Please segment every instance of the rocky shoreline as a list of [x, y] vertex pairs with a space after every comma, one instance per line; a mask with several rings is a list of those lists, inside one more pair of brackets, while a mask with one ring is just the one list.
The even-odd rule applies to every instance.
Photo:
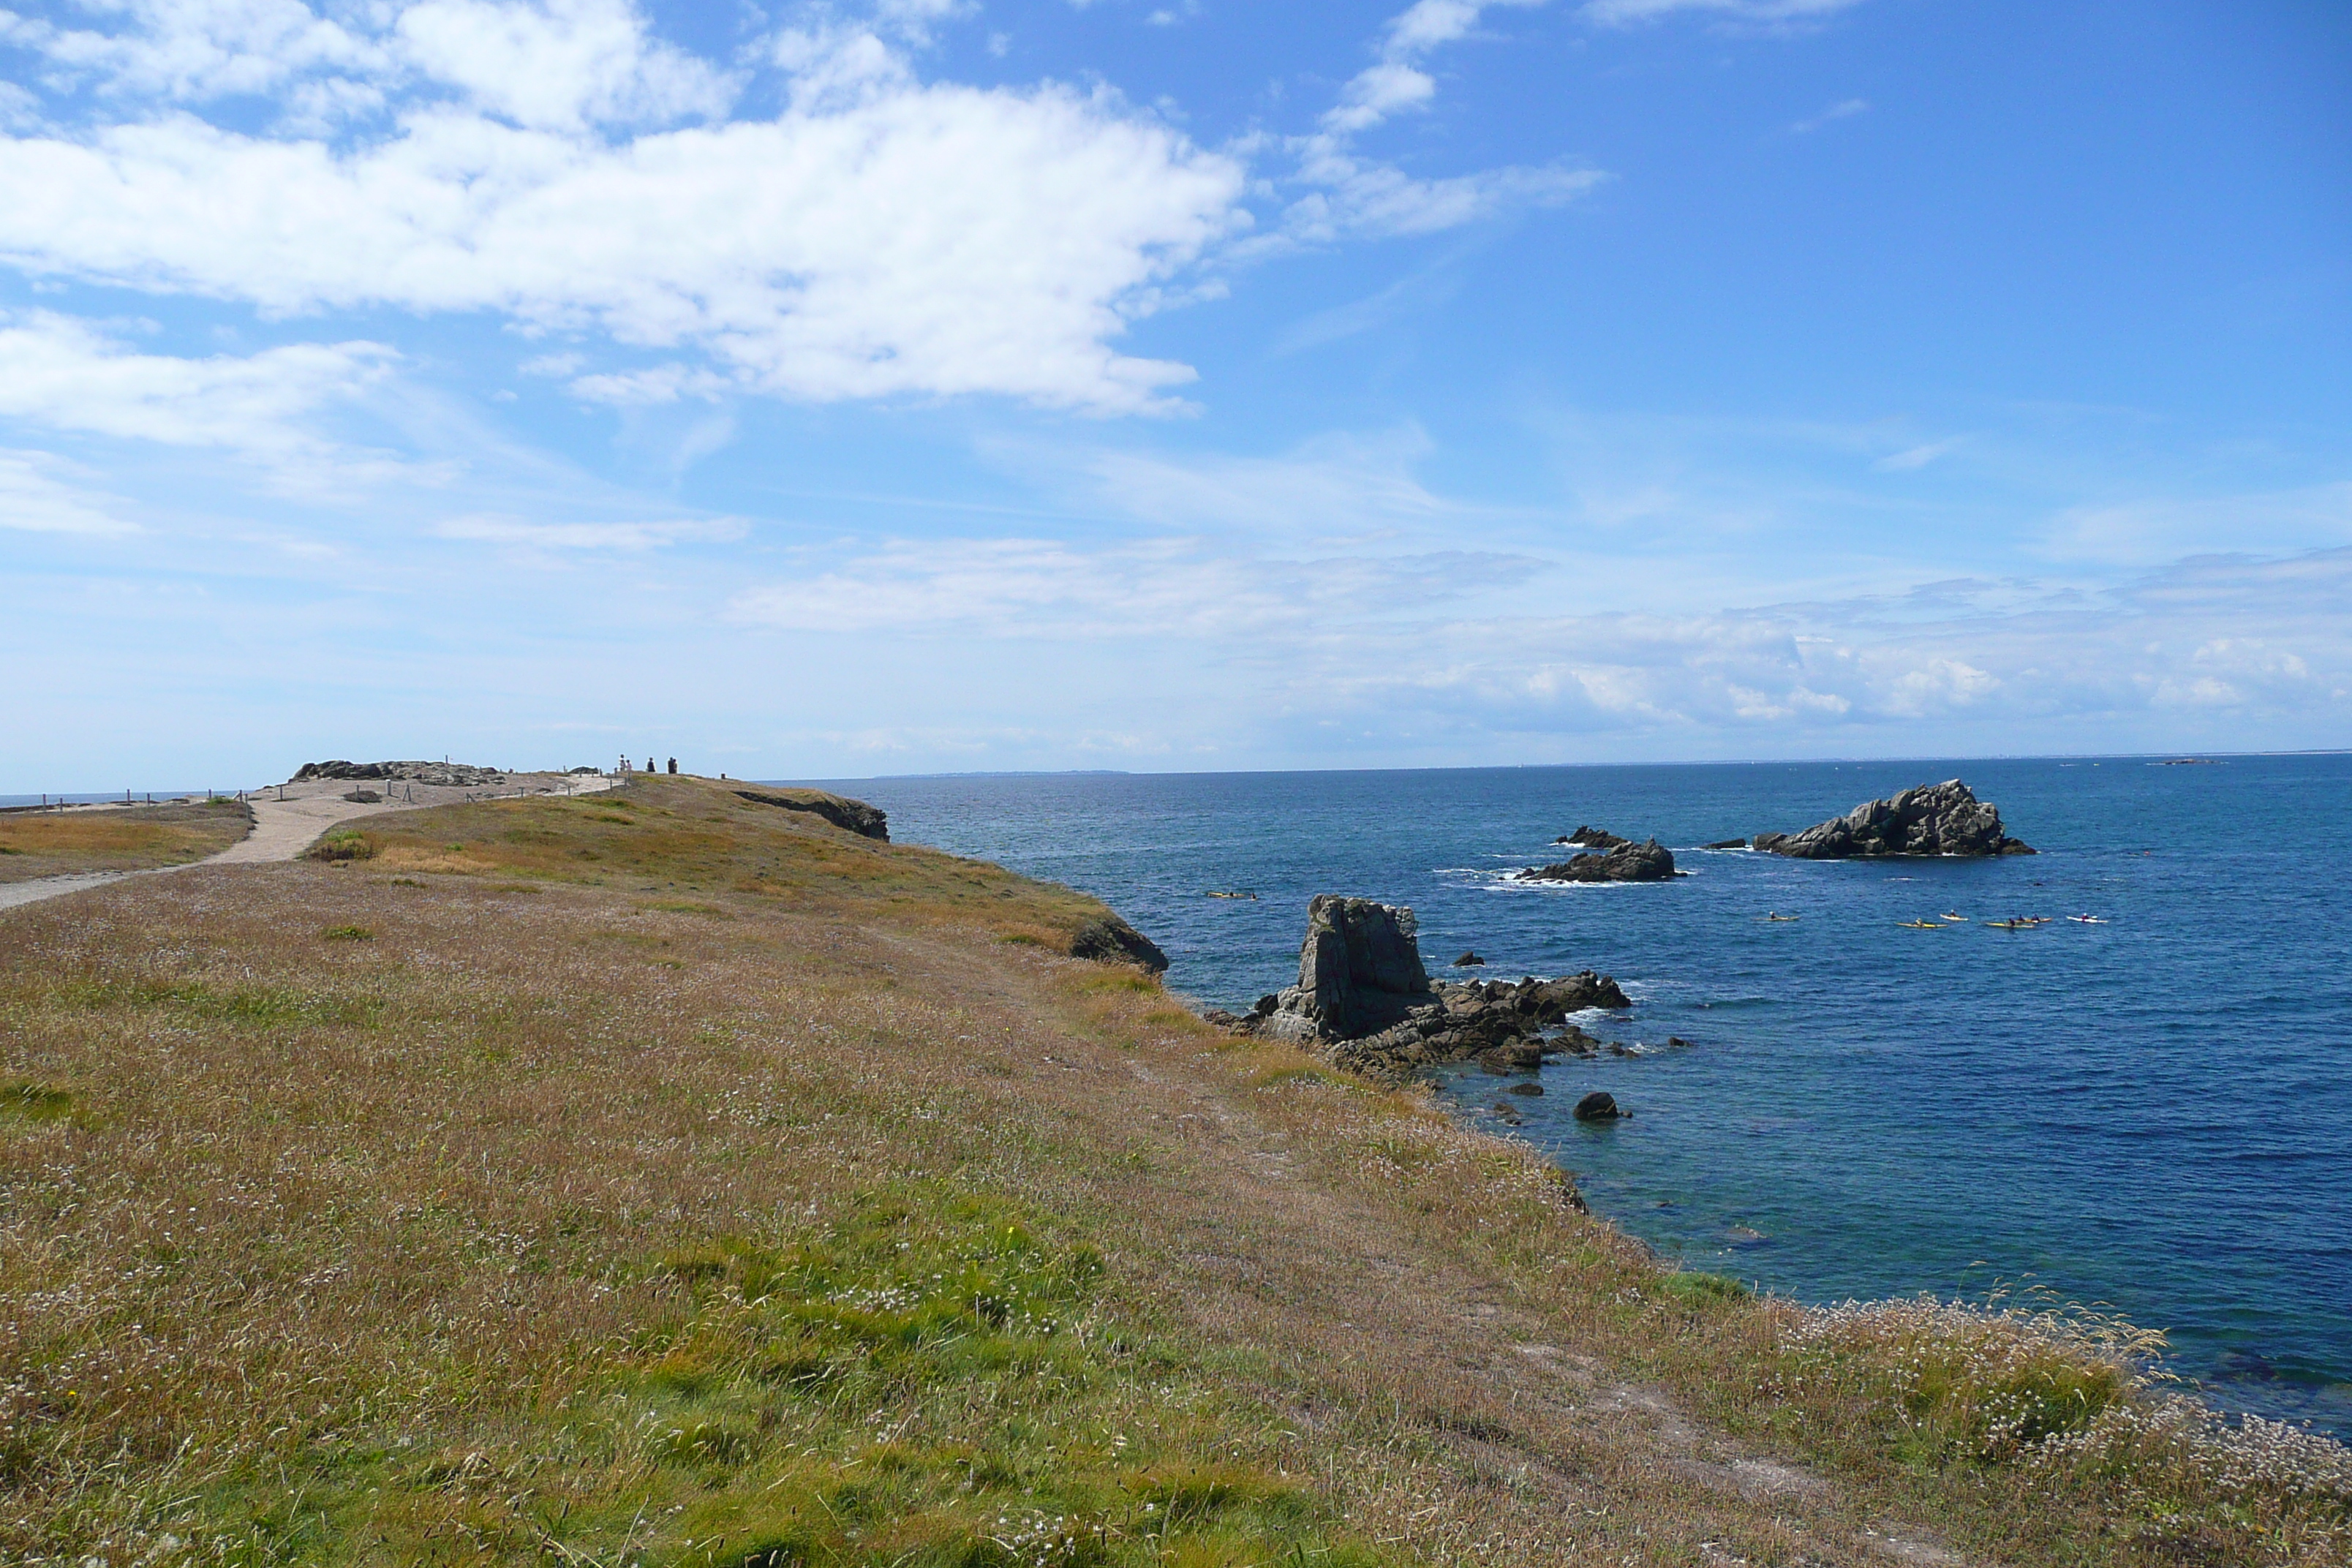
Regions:
[[[1431, 1067], [1472, 1060], [1496, 1073], [1531, 1073], [1548, 1059], [1633, 1051], [1598, 1038], [1575, 1020], [1577, 1014], [1628, 1010], [1633, 1005], [1613, 977], [1590, 970], [1552, 979], [1433, 981], [1423, 965], [1412, 909], [1327, 893], [1310, 900], [1296, 984], [1261, 997], [1245, 1015], [1213, 1008], [1204, 1016], [1230, 1032], [1290, 1041], [1342, 1068], [1381, 1083], [1397, 1084]], [[2004, 831], [1998, 809], [1957, 779], [1907, 789], [1796, 834], [1766, 833], [1709, 843], [1708, 850], [1744, 848], [1806, 859], [1923, 856], [1990, 857], [2036, 853]], [[1589, 824], [1554, 841], [1585, 850], [1561, 862], [1507, 873], [1511, 879], [1528, 882], [1608, 883], [1664, 881], [1687, 875], [1654, 837], [1638, 842]], [[1587, 1120], [1609, 1120], [1627, 1113], [1612, 1104], [1578, 1112]], [[1483, 966], [1485, 961], [1468, 950], [1454, 967]], [[1106, 946], [1104, 958], [1128, 956]]]
[[1596, 1055], [1608, 1047], [1570, 1019], [1581, 1011], [1630, 1009], [1632, 1003], [1613, 978], [1590, 970], [1555, 980], [1528, 976], [1517, 982], [1432, 982], [1421, 961], [1413, 910], [1362, 899], [1321, 895], [1310, 901], [1297, 984], [1261, 998], [1246, 1016], [1213, 1009], [1207, 1020], [1237, 1034], [1277, 1038], [1300, 1045], [1339, 1066], [1385, 1084], [1400, 1082], [1426, 1067], [1472, 1059], [1504, 1072], [1534, 1070], [1548, 1057]]

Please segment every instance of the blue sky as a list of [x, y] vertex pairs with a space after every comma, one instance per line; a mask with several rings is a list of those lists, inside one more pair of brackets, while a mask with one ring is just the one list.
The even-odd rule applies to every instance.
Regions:
[[317, 755], [439, 755], [552, 766], [652, 752], [747, 777], [1063, 766], [1183, 769], [2345, 746], [2352, 727], [2352, 13], [2327, 4], [1959, 5], [1949, 0], [1576, 0], [1247, 6], [1206, 0], [905, 0], [767, 8], [486, 0], [96, 0], [0, 13], [0, 648], [10, 673], [0, 792], [271, 778]]

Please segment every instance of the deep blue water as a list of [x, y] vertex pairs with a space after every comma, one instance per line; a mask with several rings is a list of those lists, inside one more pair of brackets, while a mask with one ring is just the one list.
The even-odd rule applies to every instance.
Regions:
[[[1229, 1008], [1293, 981], [1307, 898], [1332, 890], [1413, 906], [1432, 973], [1472, 947], [1504, 978], [1597, 968], [1618, 976], [1638, 1006], [1591, 1027], [1627, 1045], [1683, 1036], [1694, 1048], [1546, 1066], [1542, 1099], [1508, 1098], [1530, 1137], [1577, 1175], [1593, 1207], [1664, 1252], [1809, 1301], [2036, 1285], [2169, 1331], [2177, 1367], [2221, 1403], [2352, 1432], [2352, 756], [2324, 754], [2163, 767], [2135, 759], [1664, 766], [1248, 774], [994, 776], [832, 782], [888, 810], [894, 837], [991, 859], [1102, 896], [1168, 951], [1173, 987]], [[1690, 847], [1764, 829], [1794, 830], [1910, 784], [1961, 776], [2041, 855], [1984, 862], [1801, 862]], [[1669, 844], [1690, 876], [1664, 885], [1536, 887], [1502, 882], [1499, 871], [1559, 857], [1550, 840], [1584, 822]], [[1950, 911], [1974, 918], [2095, 912], [2109, 924], [1910, 931], [1895, 922]], [[1465, 1113], [1487, 1119], [1506, 1081], [1469, 1068], [1445, 1081]], [[1615, 1126], [1578, 1125], [1568, 1108], [1602, 1088], [1636, 1113]], [[1258, 902], [1204, 896], [1255, 889]]]

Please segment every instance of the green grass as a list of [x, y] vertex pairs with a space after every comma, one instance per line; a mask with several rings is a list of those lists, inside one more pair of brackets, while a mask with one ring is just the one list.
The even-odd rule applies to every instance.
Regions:
[[52, 1121], [69, 1116], [75, 1109], [73, 1096], [67, 1091], [24, 1080], [10, 1080], [0, 1084], [0, 1116], [12, 1117], [36, 1122]]
[[[1072, 1568], [1308, 1563], [1323, 1568], [1368, 1568], [1389, 1559], [1348, 1532], [1302, 1479], [1233, 1458], [1252, 1415], [1228, 1405], [1182, 1360], [1123, 1325], [1100, 1256], [1051, 1216], [999, 1196], [919, 1184], [863, 1193], [830, 1222], [793, 1236], [713, 1237], [644, 1265], [670, 1286], [671, 1314], [606, 1351], [506, 1446], [309, 1443], [299, 1457], [215, 1483], [202, 1519], [182, 1524], [210, 1563], [451, 1561], [478, 1556], [703, 1565], [789, 1563], [812, 1568]], [[499, 1480], [558, 1454], [577, 1478], [562, 1505], [506, 1507]]]
[[1010, 942], [1066, 952], [1078, 930], [1110, 914], [1098, 901], [1066, 888], [1024, 879], [999, 867], [925, 848], [869, 840], [831, 826], [813, 816], [746, 803], [722, 785], [683, 777], [635, 780], [626, 788], [577, 800], [498, 801], [437, 808], [425, 822], [393, 816], [375, 819], [365, 833], [345, 828], [320, 840], [310, 853], [320, 859], [372, 858], [383, 869], [408, 874], [467, 875], [638, 889], [657, 878], [663, 891], [701, 896], [668, 898], [652, 907], [672, 912], [722, 913], [718, 896], [800, 910], [815, 907], [919, 925], [980, 927]]

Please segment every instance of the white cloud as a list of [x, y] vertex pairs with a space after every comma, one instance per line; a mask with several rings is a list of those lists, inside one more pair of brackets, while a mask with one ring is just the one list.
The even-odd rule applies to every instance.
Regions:
[[45, 453], [0, 449], [0, 528], [36, 532], [105, 536], [139, 532], [135, 526], [117, 517], [104, 500], [52, 477], [47, 470], [56, 465]]
[[308, 417], [332, 403], [356, 397], [388, 376], [399, 355], [383, 345], [365, 342], [287, 345], [244, 357], [224, 355], [195, 359], [142, 353], [81, 321], [44, 311], [0, 317], [0, 416], [58, 430], [185, 447], [225, 448], [258, 460], [284, 480], [314, 479], [324, 463], [381, 463], [381, 458], [355, 458], [316, 435]]
[[666, 123], [688, 115], [721, 115], [733, 96], [733, 84], [702, 61], [652, 38], [641, 13], [623, 0], [542, 0], [541, 4], [501, 4], [485, 0], [427, 0], [400, 11], [394, 29], [404, 59], [433, 80], [456, 86], [485, 110], [526, 126], [574, 129], [589, 124]]
[[[1245, 222], [1242, 165], [1098, 93], [919, 85], [902, 68], [877, 75], [851, 58], [872, 34], [815, 44], [798, 69], [826, 89], [776, 118], [610, 139], [580, 128], [599, 116], [681, 110], [717, 89], [642, 36], [633, 13], [604, 4], [522, 8], [438, 0], [403, 13], [404, 47], [467, 92], [473, 107], [412, 103], [391, 132], [350, 142], [226, 131], [184, 112], [102, 126], [87, 134], [0, 137], [0, 257], [30, 272], [249, 302], [273, 314], [385, 305], [419, 311], [499, 310], [529, 328], [600, 328], [627, 344], [701, 350], [734, 388], [811, 399], [992, 392], [1102, 413], [1161, 408], [1192, 370], [1112, 351], [1129, 317], [1161, 302], [1161, 285]], [[845, 70], [862, 86], [836, 94]]]
[[[654, 368], [583, 368], [576, 395], [617, 405], [742, 392], [812, 400], [992, 394], [1101, 414], [1174, 410], [1192, 368], [1114, 349], [1132, 320], [1219, 291], [1202, 264], [1296, 244], [1431, 232], [1576, 197], [1601, 176], [1568, 166], [1509, 167], [1425, 178], [1354, 152], [1355, 135], [1432, 97], [1427, 53], [1466, 36], [1492, 6], [1541, 0], [1419, 0], [1382, 29], [1377, 61], [1349, 86], [1318, 133], [1294, 142], [1279, 233], [1251, 244], [1249, 145], [1211, 152], [1107, 89], [971, 88], [920, 80], [907, 52], [961, 6], [948, 0], [888, 0], [858, 22], [819, 9], [763, 41], [790, 107], [771, 120], [727, 118], [743, 79], [661, 41], [631, 0], [431, 0], [318, 13], [294, 0], [123, 0], [82, 31], [16, 19], [8, 39], [44, 55], [56, 84], [97, 83], [110, 110], [86, 128], [0, 134], [0, 260], [37, 276], [246, 302], [272, 316], [386, 307], [418, 312], [497, 311], [527, 331], [591, 332], [677, 357]], [[280, 118], [269, 131], [233, 130], [194, 110], [238, 93], [274, 95]]]
[[1227, 161], [1059, 88], [1022, 94], [935, 87], [908, 91], [843, 112], [650, 136], [618, 148], [566, 142], [473, 120], [421, 116], [399, 140], [344, 156], [316, 142], [259, 142], [184, 120], [110, 130], [91, 143], [0, 139], [0, 250], [25, 268], [155, 289], [246, 299], [274, 311], [384, 303], [421, 310], [499, 310], [539, 326], [597, 323], [625, 342], [706, 347], [740, 387], [814, 399], [993, 391], [1109, 412], [1153, 407], [1190, 369], [1113, 353], [1124, 301], [1198, 253], [1232, 225], [1240, 172]]
[[110, 95], [193, 101], [231, 95], [269, 93], [306, 72], [328, 68], [377, 78], [394, 69], [393, 58], [381, 43], [318, 15], [298, 0], [208, 0], [197, 5], [168, 0], [131, 0], [91, 9], [102, 16], [110, 13], [129, 24], [117, 32], [60, 28], [46, 22], [0, 12], [0, 41], [40, 53], [67, 79], [95, 78]]
[[1417, 64], [1433, 48], [1460, 40], [1473, 30], [1484, 12], [1493, 7], [1539, 5], [1546, 0], [1420, 0], [1390, 21], [1382, 35], [1380, 61], [1353, 79], [1343, 90], [1340, 103], [1324, 116], [1326, 132], [1347, 136], [1376, 125], [1402, 110], [1423, 107], [1433, 95], [1435, 83]]

